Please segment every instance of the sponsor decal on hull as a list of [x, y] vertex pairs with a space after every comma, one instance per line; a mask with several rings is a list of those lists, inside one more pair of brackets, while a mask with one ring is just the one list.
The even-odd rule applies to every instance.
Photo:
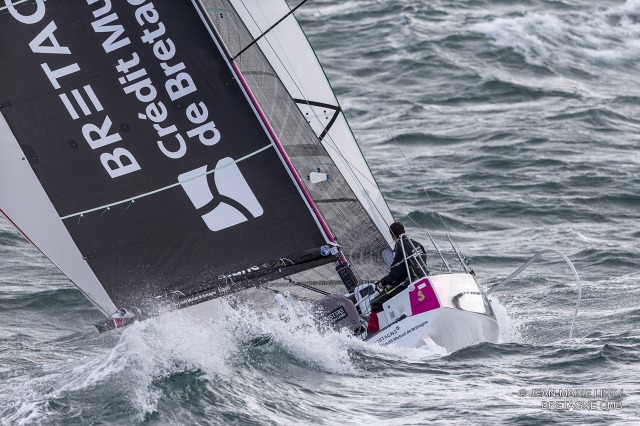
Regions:
[[384, 335], [377, 339], [376, 338], [376, 343], [382, 346], [386, 346], [391, 344], [420, 329], [426, 326], [429, 322], [429, 320], [425, 320], [425, 321], [413, 327], [402, 332], [400, 332], [400, 327], [401, 326], [397, 325], [394, 330], [388, 332]]

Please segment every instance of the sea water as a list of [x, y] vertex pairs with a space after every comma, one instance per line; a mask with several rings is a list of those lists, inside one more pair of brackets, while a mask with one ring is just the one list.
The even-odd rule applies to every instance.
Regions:
[[550, 255], [491, 297], [502, 329], [499, 344], [482, 343], [449, 354], [433, 344], [421, 349], [383, 348], [364, 344], [339, 333], [321, 334], [246, 310], [229, 314], [225, 321], [202, 321], [183, 314], [138, 323], [124, 331], [99, 335], [92, 325], [102, 315], [34, 248], [4, 220], [0, 220], [0, 424], [174, 424], [185, 425], [414, 424], [638, 424], [640, 420], [640, 243], [640, 1], [478, 0], [442, 1], [310, 0], [296, 13], [327, 71], [355, 133], [396, 218], [404, 222], [413, 238], [426, 242], [426, 228], [440, 238], [449, 230], [468, 258], [482, 286], [493, 286], [541, 249], [554, 248], [570, 256], [583, 280], [583, 299], [573, 339], [567, 338], [577, 291], [568, 266]]

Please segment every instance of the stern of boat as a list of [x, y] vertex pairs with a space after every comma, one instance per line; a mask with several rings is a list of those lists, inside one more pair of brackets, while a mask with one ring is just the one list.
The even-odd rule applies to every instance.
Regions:
[[431, 341], [451, 352], [482, 341], [497, 342], [499, 335], [498, 323], [486, 296], [481, 290], [472, 274], [464, 273], [454, 273], [429, 276], [418, 280], [395, 297], [384, 303], [383, 311], [378, 314], [381, 331], [371, 337], [371, 341], [384, 346], [392, 344], [404, 347], [420, 347]]

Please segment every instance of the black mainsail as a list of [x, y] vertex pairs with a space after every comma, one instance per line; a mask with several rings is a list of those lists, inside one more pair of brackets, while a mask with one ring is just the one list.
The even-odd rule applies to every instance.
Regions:
[[[389, 220], [388, 209], [376, 217], [363, 206], [363, 194], [370, 198], [371, 188], [354, 189], [353, 179], [345, 179], [345, 165], [323, 145], [331, 138], [330, 125], [318, 133], [303, 113], [304, 108], [332, 106], [293, 98], [230, 2], [177, 0], [167, 1], [51, 0], [44, 2], [6, 0], [0, 13], [0, 150], [0, 210], [108, 316], [122, 308], [136, 308], [141, 317], [156, 315], [158, 307], [183, 307], [299, 272], [308, 282], [336, 279], [332, 263], [343, 256], [330, 255], [323, 247], [336, 239], [361, 277], [377, 276], [382, 270], [379, 252], [389, 245], [380, 231]], [[330, 122], [345, 121], [336, 105]]]

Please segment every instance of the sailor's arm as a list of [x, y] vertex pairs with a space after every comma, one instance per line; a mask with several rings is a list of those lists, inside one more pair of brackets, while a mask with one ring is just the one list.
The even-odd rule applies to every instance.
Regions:
[[387, 285], [394, 285], [401, 280], [403, 273], [403, 268], [405, 268], [404, 261], [403, 253], [401, 248], [396, 247], [397, 249], [390, 270], [389, 274], [384, 277], [380, 280], [380, 285], [383, 287]]

